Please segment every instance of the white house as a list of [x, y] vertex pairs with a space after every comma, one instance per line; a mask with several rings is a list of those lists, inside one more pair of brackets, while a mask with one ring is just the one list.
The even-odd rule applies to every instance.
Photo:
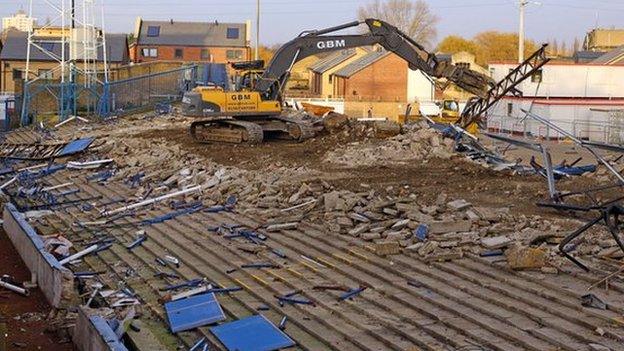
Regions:
[[[519, 90], [523, 92], [523, 97], [506, 97], [488, 112], [488, 128], [492, 130], [550, 138], [560, 138], [561, 136], [537, 122], [527, 119], [521, 109], [529, 110], [546, 118], [578, 137], [597, 141], [612, 142], [620, 142], [622, 131], [619, 109], [624, 111], [624, 66], [589, 64], [549, 63], [519, 86]], [[496, 81], [503, 79], [517, 65], [513, 63], [496, 63], [490, 65], [490, 72]]]

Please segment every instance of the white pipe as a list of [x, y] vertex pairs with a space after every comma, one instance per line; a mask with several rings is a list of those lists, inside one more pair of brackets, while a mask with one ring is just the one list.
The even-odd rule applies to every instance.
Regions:
[[11, 284], [0, 280], [0, 286], [25, 296], [29, 296], [29, 292], [27, 289], [21, 288], [17, 286]]
[[289, 207], [291, 208], [282, 209], [281, 212], [287, 212], [304, 207], [308, 205], [310, 205], [318, 201], [315, 199], [314, 199], [307, 202], [295, 206]]
[[17, 177], [13, 177], [13, 178], [6, 182], [2, 185], [0, 186], [0, 190], [2, 190], [12, 184], [17, 180]]
[[60, 265], [63, 265], [69, 262], [76, 260], [93, 252], [98, 249], [98, 246], [99, 245], [95, 244], [83, 250], [60, 261], [59, 262]]
[[104, 159], [102, 160], [93, 161], [85, 162], [76, 162], [72, 161], [68, 162], [67, 167], [67, 168], [72, 169], [82, 169], [97, 168], [104, 164], [110, 163], [113, 162], [113, 159]]
[[62, 188], [70, 186], [74, 184], [73, 182], [69, 182], [65, 183], [53, 186], [46, 187], [41, 189], [41, 191], [45, 191], [45, 192]]
[[206, 292], [210, 287], [208, 286], [204, 286], [193, 289], [174, 295], [171, 297], [171, 301], [174, 301], [189, 297]]
[[172, 193], [167, 194], [162, 196], [146, 200], [130, 205], [122, 207], [109, 211], [103, 212], [102, 216], [108, 216], [123, 212], [137, 208], [153, 204], [154, 203], [170, 198], [190, 193], [195, 192], [201, 190], [201, 185]]

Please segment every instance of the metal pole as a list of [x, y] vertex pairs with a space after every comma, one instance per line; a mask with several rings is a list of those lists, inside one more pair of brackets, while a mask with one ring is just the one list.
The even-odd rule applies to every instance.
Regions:
[[257, 0], [256, 9], [256, 31], [255, 60], [259, 60], [259, 48], [260, 42], [259, 38], [260, 32], [260, 0]]
[[519, 41], [518, 62], [520, 63], [524, 62], [524, 53], [525, 31], [524, 27], [525, 15], [525, 8], [528, 3], [528, 0], [520, 0], [519, 3], [520, 20], [519, 21]]

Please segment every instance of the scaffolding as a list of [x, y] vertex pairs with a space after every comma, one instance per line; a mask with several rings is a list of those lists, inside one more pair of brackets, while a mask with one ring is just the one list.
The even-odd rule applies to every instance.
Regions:
[[[101, 4], [101, 16], [98, 30], [96, 18], [96, 0], [29, 0], [29, 16], [35, 18], [35, 11], [53, 14], [51, 20], [41, 27], [31, 28], [28, 33], [27, 56], [23, 88], [23, 95], [21, 115], [21, 125], [32, 124], [36, 111], [30, 108], [34, 98], [40, 95], [49, 95], [56, 103], [56, 115], [61, 123], [78, 117], [79, 112], [84, 115], [95, 114], [98, 108], [98, 104], [108, 82], [108, 67], [104, 26], [104, 17], [103, 0]], [[43, 75], [31, 71], [31, 62], [34, 53], [40, 53], [57, 65]], [[52, 31], [56, 34], [45, 34]]]

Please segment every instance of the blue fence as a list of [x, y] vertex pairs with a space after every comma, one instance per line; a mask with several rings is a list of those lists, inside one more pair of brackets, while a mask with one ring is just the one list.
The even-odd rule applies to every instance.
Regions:
[[192, 89], [198, 80], [198, 65], [190, 65], [172, 70], [95, 85], [88, 87], [81, 83], [81, 77], [76, 78], [77, 83], [61, 83], [57, 81], [45, 80], [37, 80], [25, 83], [23, 91], [23, 103], [19, 102], [19, 125], [25, 126], [34, 122], [35, 118], [44, 119], [48, 116], [62, 121], [73, 115], [99, 118], [103, 119], [113, 115], [121, 115], [152, 107], [165, 101], [172, 102], [181, 100], [184, 93]]
[[97, 115], [104, 118], [111, 115], [117, 115], [130, 113], [139, 110], [152, 107], [159, 103], [166, 101], [180, 101], [184, 93], [192, 89], [195, 85], [198, 69], [196, 65], [192, 65], [173, 70], [116, 81], [110, 82], [102, 87], [102, 92], [97, 111]]

